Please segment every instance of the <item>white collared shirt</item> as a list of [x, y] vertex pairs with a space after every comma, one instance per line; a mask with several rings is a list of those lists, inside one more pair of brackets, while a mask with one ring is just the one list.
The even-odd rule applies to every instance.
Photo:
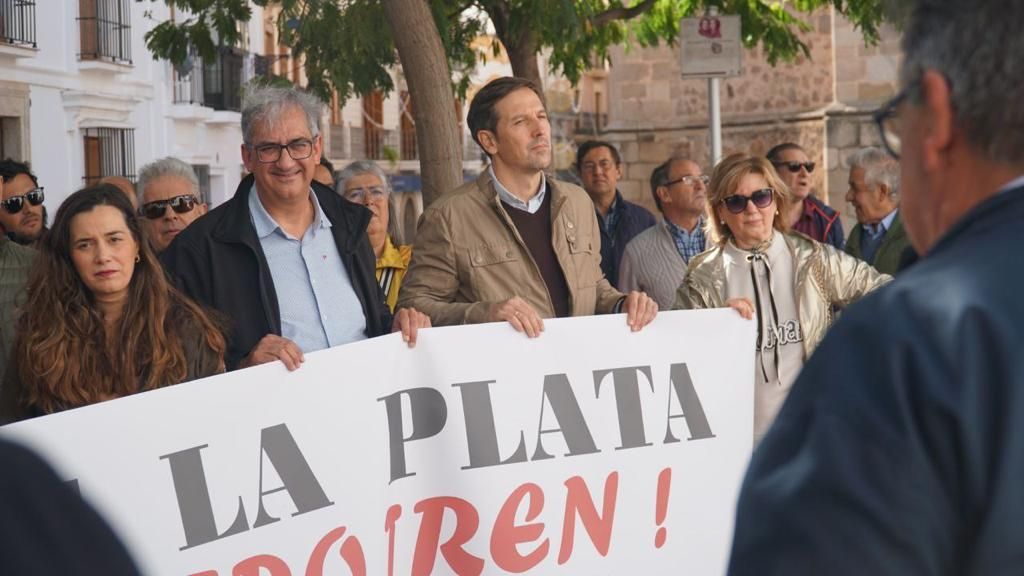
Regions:
[[537, 194], [526, 203], [514, 195], [499, 181], [494, 172], [492, 163], [488, 168], [489, 174], [494, 184], [498, 195], [501, 201], [513, 207], [531, 214], [536, 213], [540, 208], [546, 195], [546, 177], [542, 170], [539, 190]]

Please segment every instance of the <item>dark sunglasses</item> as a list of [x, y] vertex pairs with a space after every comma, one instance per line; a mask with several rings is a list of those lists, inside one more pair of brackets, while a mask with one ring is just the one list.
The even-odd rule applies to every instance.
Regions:
[[764, 188], [753, 192], [750, 196], [734, 195], [728, 196], [722, 202], [730, 213], [737, 214], [742, 213], [746, 208], [748, 201], [752, 202], [756, 208], [765, 208], [771, 205], [774, 195], [774, 190], [770, 188]]
[[44, 190], [42, 186], [29, 191], [23, 195], [13, 196], [3, 200], [0, 204], [7, 213], [16, 214], [20, 212], [24, 206], [26, 201], [33, 206], [38, 206], [44, 202]]
[[165, 200], [159, 200], [143, 204], [138, 210], [139, 214], [149, 219], [157, 219], [161, 218], [165, 215], [168, 205], [177, 213], [181, 214], [189, 212], [193, 209], [198, 201], [194, 195], [189, 194], [187, 195], [181, 195]]
[[816, 166], [815, 162], [811, 161], [804, 163], [796, 162], [773, 162], [773, 165], [777, 168], [785, 166], [789, 172], [796, 173], [800, 171], [801, 167], [805, 168], [808, 173], [812, 173]]

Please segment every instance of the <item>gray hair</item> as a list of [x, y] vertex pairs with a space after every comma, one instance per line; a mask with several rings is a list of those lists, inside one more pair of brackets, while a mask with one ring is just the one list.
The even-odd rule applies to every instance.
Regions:
[[278, 121], [283, 114], [294, 107], [298, 107], [305, 115], [311, 136], [315, 138], [319, 133], [319, 124], [324, 105], [317, 97], [293, 87], [263, 86], [255, 86], [246, 90], [242, 100], [241, 123], [243, 142], [247, 145], [252, 145], [253, 130], [257, 124], [272, 124]]
[[865, 171], [864, 178], [865, 184], [870, 187], [884, 184], [889, 188], [889, 197], [898, 202], [900, 195], [900, 167], [899, 162], [882, 149], [875, 147], [869, 147], [859, 150], [850, 157], [848, 161], [851, 168], [860, 167]]
[[915, 101], [920, 99], [920, 91], [916, 84], [927, 69], [944, 74], [950, 86], [952, 107], [959, 125], [964, 131], [966, 140], [993, 161], [1015, 164], [1024, 161], [1024, 38], [1020, 29], [1024, 19], [1024, 3], [1019, 0], [987, 0], [983, 2], [967, 2], [963, 0], [916, 0], [910, 8], [903, 36], [904, 62], [901, 71], [901, 82]]
[[335, 191], [340, 195], [344, 196], [345, 188], [347, 181], [354, 177], [366, 174], [372, 174], [378, 177], [390, 198], [392, 190], [388, 179], [384, 171], [379, 165], [372, 161], [366, 160], [359, 160], [351, 163], [337, 173], [335, 177]]
[[359, 160], [351, 163], [337, 173], [335, 180], [335, 190], [338, 195], [344, 197], [345, 190], [347, 181], [354, 177], [366, 174], [371, 174], [377, 177], [382, 183], [387, 194], [388, 216], [387, 234], [396, 246], [404, 243], [404, 233], [394, 217], [396, 210], [395, 200], [390, 182], [382, 168], [375, 162], [368, 160]]
[[[142, 167], [138, 176], [136, 193], [140, 207], [144, 202], [144, 196], [147, 186], [156, 179], [168, 176], [179, 177], [188, 181], [195, 195], [200, 197], [200, 186], [198, 178], [194, 170], [190, 165], [175, 157], [165, 157], [152, 162]], [[199, 201], [205, 201], [201, 197]]]

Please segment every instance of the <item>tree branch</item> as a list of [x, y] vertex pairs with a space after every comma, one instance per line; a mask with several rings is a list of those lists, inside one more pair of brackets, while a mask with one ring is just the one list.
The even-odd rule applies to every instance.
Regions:
[[622, 7], [611, 8], [594, 16], [590, 21], [595, 28], [602, 26], [613, 20], [629, 20], [649, 11], [655, 5], [655, 0], [644, 0], [636, 5], [628, 8]]

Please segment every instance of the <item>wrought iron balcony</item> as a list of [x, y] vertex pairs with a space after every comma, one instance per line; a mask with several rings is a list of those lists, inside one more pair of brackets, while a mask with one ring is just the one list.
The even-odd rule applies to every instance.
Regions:
[[129, 0], [79, 0], [80, 58], [84, 60], [100, 60], [123, 64], [131, 64], [131, 11]]
[[30, 48], [36, 48], [36, 25], [35, 10], [36, 4], [35, 0], [0, 0], [0, 43]]
[[259, 56], [248, 54], [238, 48], [219, 48], [215, 58], [211, 61], [205, 61], [195, 55], [191, 56], [195, 64], [187, 75], [174, 72], [174, 102], [180, 104], [189, 104], [205, 106], [217, 110], [240, 111], [242, 87], [254, 77], [254, 70], [258, 65]]

